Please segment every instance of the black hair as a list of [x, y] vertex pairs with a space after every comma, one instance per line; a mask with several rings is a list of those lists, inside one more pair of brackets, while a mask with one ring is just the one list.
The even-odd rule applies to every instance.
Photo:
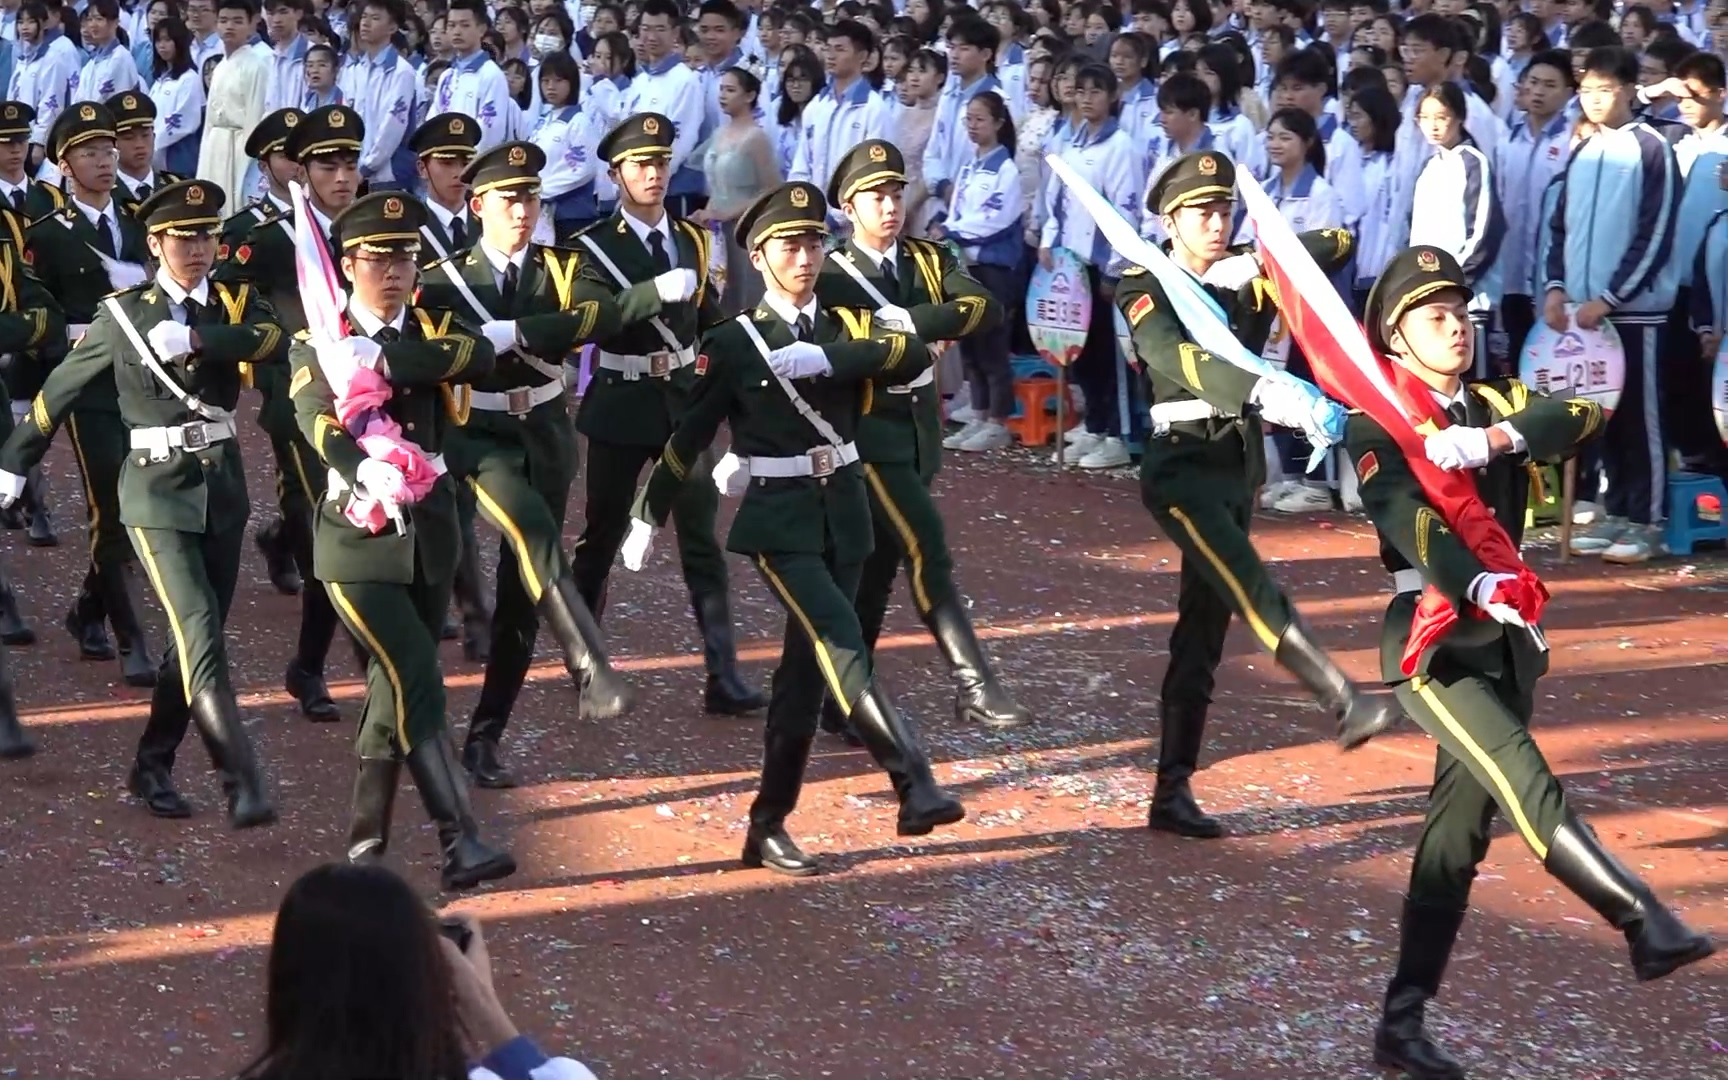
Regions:
[[[155, 29], [151, 31], [152, 53], [151, 71], [153, 80], [168, 76], [180, 76], [193, 69], [191, 32], [182, 19], [172, 14], [159, 22]], [[175, 46], [175, 58], [172, 64], [166, 64], [155, 51], [154, 44], [157, 38], [165, 34]]]
[[1662, 63], [1669, 74], [1673, 74], [1680, 64], [1697, 50], [1693, 45], [1676, 36], [1654, 38], [1645, 45], [1644, 56], [1652, 58]]
[[1728, 88], [1728, 77], [1723, 60], [1714, 53], [1699, 50], [1684, 58], [1673, 70], [1673, 75], [1679, 79], [1697, 81], [1715, 92]]
[[1508, 34], [1512, 26], [1516, 25], [1524, 31], [1527, 47], [1533, 52], [1548, 48], [1548, 42], [1545, 29], [1540, 19], [1531, 12], [1520, 11], [1513, 14], [1507, 21], [1503, 31], [1503, 38]]
[[517, 26], [519, 38], [525, 41], [531, 34], [531, 28], [527, 12], [523, 8], [509, 7], [500, 7], [497, 11], [494, 21], [493, 29], [499, 32], [502, 39], [502, 25], [507, 22]]
[[670, 26], [677, 29], [683, 21], [682, 12], [675, 0], [643, 0], [639, 7], [637, 21], [638, 27], [642, 19], [651, 16], [662, 16], [666, 17]]
[[358, 6], [361, 12], [369, 8], [379, 10], [385, 14], [398, 26], [405, 25], [410, 17], [405, 4], [400, 0], [365, 0]]
[[542, 56], [536, 78], [543, 81], [547, 76], [563, 80], [569, 85], [569, 96], [561, 108], [576, 105], [580, 102], [582, 72], [579, 64], [569, 51], [558, 51]]
[[1487, 56], [1497, 55], [1501, 52], [1503, 44], [1503, 23], [1499, 11], [1490, 4], [1478, 2], [1469, 9], [1481, 20], [1481, 28], [1477, 37], [1476, 50]]
[[1206, 0], [1173, 0], [1172, 7], [1172, 25], [1175, 8], [1179, 5], [1185, 7], [1190, 13], [1193, 23], [1192, 34], [1204, 35], [1209, 33], [1213, 24], [1210, 5]]
[[950, 24], [945, 40], [993, 51], [1001, 46], [1001, 35], [997, 28], [979, 15], [967, 15], [956, 19]]
[[[1179, 74], [1195, 74], [1197, 66], [1197, 61], [1194, 53], [1185, 49], [1176, 49], [1162, 59], [1159, 70], [1162, 78], [1167, 78]], [[1207, 94], [1211, 95], [1208, 87]]]
[[480, 26], [490, 28], [491, 21], [485, 0], [450, 0], [445, 12], [446, 17], [460, 11], [467, 12], [472, 15]]
[[[842, 19], [824, 30], [822, 40], [828, 42], [842, 38], [851, 42], [859, 52], [868, 54], [876, 49], [876, 39], [874, 33], [864, 24], [853, 19]], [[663, 0], [669, 4], [672, 0]]]
[[1457, 51], [1459, 45], [1457, 27], [1450, 18], [1429, 12], [1415, 16], [1404, 25], [1401, 40], [1411, 40], [1423, 42], [1438, 50]]
[[1215, 42], [1200, 49], [1196, 57], [1197, 64], [1204, 64], [1213, 72], [1219, 83], [1218, 93], [1213, 103], [1214, 108], [1222, 111], [1238, 109], [1241, 90], [1241, 83], [1237, 63], [1237, 55], [1231, 47], [1225, 44]]
[[1464, 65], [1464, 76], [1477, 96], [1489, 105], [1493, 105], [1499, 92], [1490, 66], [1485, 58], [1477, 54], [1472, 54], [1466, 58]]
[[1366, 64], [1355, 64], [1346, 73], [1341, 83], [1341, 87], [1349, 85], [1350, 77], [1367, 68], [1377, 69], [1388, 64], [1388, 58], [1386, 52], [1378, 46], [1364, 44], [1352, 46], [1350, 52], [1355, 53], [1360, 52], [1365, 54]]
[[1371, 150], [1378, 152], [1392, 152], [1396, 149], [1397, 132], [1403, 118], [1399, 105], [1392, 95], [1382, 75], [1379, 85], [1365, 86], [1351, 98], [1352, 106], [1360, 108], [1369, 120], [1373, 132], [1369, 145]]
[[967, 104], [978, 103], [984, 106], [990, 113], [993, 119], [1002, 122], [998, 134], [998, 141], [1013, 156], [1016, 152], [1016, 133], [1013, 118], [1002, 95], [993, 91], [984, 91], [974, 95]]
[[1534, 54], [1526, 65], [1525, 74], [1538, 65], [1550, 67], [1561, 74], [1563, 83], [1568, 89], [1576, 88], [1576, 81], [1569, 52], [1565, 49], [1557, 48], [1549, 48]]
[[1639, 63], [1635, 53], [1621, 45], [1594, 47], [1585, 58], [1581, 74], [1591, 74], [1611, 78], [1626, 86], [1637, 86]]
[[1202, 123], [1208, 118], [1211, 107], [1211, 90], [1198, 76], [1191, 73], [1176, 73], [1164, 79], [1157, 90], [1157, 103], [1161, 109], [1198, 113]]
[[1422, 104], [1429, 99], [1437, 100], [1444, 106], [1459, 125], [1461, 141], [1474, 142], [1464, 125], [1468, 115], [1467, 100], [1463, 91], [1455, 82], [1443, 81], [1436, 84], [1422, 88], [1415, 101], [1413, 115], [1419, 117]]
[[703, 0], [696, 13], [697, 18], [708, 15], [717, 15], [726, 20], [734, 30], [743, 31], [746, 27], [746, 21], [742, 12], [732, 0]]
[[761, 81], [750, 69], [740, 66], [735, 66], [722, 73], [721, 78], [729, 76], [735, 78], [744, 92], [759, 101], [762, 85]]
[[1622, 40], [1617, 32], [1609, 23], [1599, 20], [1589, 20], [1573, 27], [1567, 37], [1567, 49], [1572, 52], [1608, 47], [1622, 47]]
[[1323, 177], [1326, 170], [1326, 156], [1324, 140], [1320, 137], [1315, 119], [1305, 111], [1295, 108], [1284, 108], [1275, 112], [1268, 120], [1268, 131], [1273, 123], [1280, 124], [1306, 144], [1305, 157], [1307, 162]]
[[567, 48], [574, 42], [575, 28], [566, 10], [560, 5], [555, 5], [542, 15], [532, 17], [533, 32], [538, 33], [540, 25], [549, 18], [554, 21]]
[[340, 71], [341, 63], [341, 56], [337, 50], [331, 46], [322, 44], [316, 44], [309, 47], [305, 55], [308, 60], [315, 53], [328, 53], [333, 69]]
[[633, 77], [636, 71], [636, 58], [628, 35], [621, 29], [600, 35], [595, 41], [591, 53], [602, 43], [607, 45], [614, 58], [620, 61], [620, 70], [615, 74], [626, 77]]
[[1322, 55], [1306, 48], [1285, 55], [1277, 64], [1272, 82], [1274, 88], [1286, 81], [1308, 86], [1322, 86], [1330, 93], [1336, 90], [1333, 65]]
[[794, 59], [782, 65], [780, 86], [781, 90], [777, 114], [778, 123], [782, 126], [788, 125], [801, 115], [804, 106], [795, 102], [784, 88], [791, 79], [794, 71], [806, 72], [811, 83], [811, 101], [823, 89], [826, 80], [823, 65], [814, 52], [806, 46], [795, 46], [796, 53]]
[[1374, 49], [1380, 56], [1367, 65], [1358, 65], [1351, 68], [1344, 76], [1340, 83], [1339, 91], [1341, 98], [1350, 99], [1371, 87], [1377, 86], [1384, 89], [1388, 88], [1387, 80], [1381, 68], [1385, 62], [1384, 55], [1380, 50]]
[[1103, 89], [1112, 102], [1110, 115], [1116, 115], [1120, 109], [1120, 102], [1118, 96], [1119, 83], [1113, 71], [1106, 65], [1095, 62], [1087, 62], [1075, 75], [1075, 86], [1077, 90], [1084, 84], [1091, 84]]

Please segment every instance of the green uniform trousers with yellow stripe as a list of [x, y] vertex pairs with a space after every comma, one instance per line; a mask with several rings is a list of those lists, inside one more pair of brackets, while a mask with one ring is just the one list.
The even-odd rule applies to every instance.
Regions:
[[120, 474], [129, 448], [129, 432], [117, 412], [110, 410], [91, 410], [74, 407], [65, 424], [83, 478], [91, 561], [97, 566], [110, 566], [126, 562], [133, 557], [133, 547], [120, 518], [119, 495]]
[[1408, 714], [1440, 743], [1426, 824], [1416, 847], [1408, 893], [1411, 900], [1459, 911], [1467, 905], [1471, 884], [1489, 847], [1490, 831], [1496, 811], [1504, 815], [1539, 860], [1546, 860], [1550, 841], [1564, 819], [1567, 804], [1561, 786], [1529, 732], [1534, 686], [1519, 686], [1507, 664], [1505, 675], [1489, 678], [1436, 658], [1428, 674], [1396, 686], [1397, 698]]
[[862, 563], [836, 560], [832, 554], [805, 553], [758, 553], [754, 560], [765, 582], [787, 612], [781, 659], [773, 675], [767, 722], [768, 732], [813, 739], [825, 691], [848, 712], [869, 686], [873, 668], [853, 604]]
[[[628, 530], [641, 470], [658, 459], [661, 447], [618, 444], [591, 438], [588, 442], [585, 482], [584, 528], [571, 558], [574, 583], [587, 606], [598, 616], [604, 608], [606, 588], [612, 565]], [[707, 450], [694, 462], [673, 504], [671, 518], [676, 528], [678, 552], [684, 581], [692, 595], [724, 594], [729, 586], [724, 555], [714, 533], [720, 495], [710, 477], [716, 455]]]
[[379, 582], [323, 583], [338, 616], [367, 655], [367, 692], [355, 745], [360, 758], [382, 760], [404, 755], [426, 739], [442, 736], [447, 730], [447, 700], [438, 652], [444, 616], [450, 602], [453, 580], [429, 580], [418, 557], [412, 585]]
[[953, 562], [947, 546], [943, 521], [929, 490], [930, 478], [923, 477], [913, 463], [863, 464], [871, 509], [876, 545], [863, 564], [857, 591], [856, 606], [865, 641], [874, 650], [901, 564], [907, 568], [910, 597], [921, 619], [927, 619], [932, 608], [954, 596]]
[[1182, 553], [1176, 622], [1169, 641], [1170, 657], [1161, 692], [1163, 705], [1202, 711], [1209, 703], [1232, 614], [1243, 617], [1264, 649], [1275, 654], [1280, 638], [1296, 617], [1293, 605], [1272, 578], [1249, 538], [1254, 493], [1241, 476], [1221, 476], [1209, 488], [1199, 477], [1194, 480], [1204, 493], [1175, 501], [1143, 484], [1142, 501]]

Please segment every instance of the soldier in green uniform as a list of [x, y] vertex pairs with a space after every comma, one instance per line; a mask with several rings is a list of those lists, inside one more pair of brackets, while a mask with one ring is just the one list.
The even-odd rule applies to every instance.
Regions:
[[[1142, 267], [1130, 267], [1114, 296], [1131, 329], [1135, 353], [1147, 381], [1152, 427], [1140, 468], [1143, 503], [1183, 554], [1175, 625], [1161, 693], [1161, 725], [1157, 780], [1149, 816], [1150, 828], [1204, 839], [1223, 835], [1223, 825], [1200, 810], [1191, 792], [1215, 678], [1231, 616], [1239, 615], [1277, 663], [1299, 679], [1340, 722], [1340, 739], [1354, 746], [1395, 721], [1398, 709], [1390, 694], [1362, 691], [1345, 676], [1304, 627], [1291, 601], [1271, 577], [1248, 536], [1256, 492], [1265, 475], [1262, 421], [1302, 429], [1309, 426], [1319, 391], [1293, 378], [1267, 379], [1214, 356], [1195, 344], [1155, 278]], [[1239, 339], [1254, 355], [1261, 351], [1278, 310], [1248, 246], [1228, 247], [1236, 169], [1226, 155], [1203, 150], [1178, 159], [1164, 171], [1148, 196], [1147, 210], [1163, 216], [1173, 262], [1202, 279], [1235, 271], [1233, 281], [1205, 285]], [[1344, 229], [1302, 233], [1302, 243], [1328, 273], [1348, 262], [1352, 239]]]
[[225, 789], [231, 823], [238, 829], [269, 824], [277, 817], [240, 714], [224, 645], [224, 627], [236, 585], [249, 507], [234, 414], [240, 392], [239, 363], [281, 364], [288, 344], [268, 307], [251, 287], [227, 288], [208, 281], [224, 195], [216, 185], [196, 179], [162, 188], [140, 206], [140, 217], [149, 234], [149, 252], [162, 266], [153, 277], [103, 299], [92, 315], [91, 326], [47, 380], [26, 418], [0, 449], [0, 500], [21, 493], [24, 472], [44, 455], [57, 428], [76, 408], [85, 387], [101, 379], [117, 386], [122, 436], [129, 449], [117, 484], [121, 521], [148, 573], [174, 634], [127, 786], [158, 816], [185, 817], [191, 810], [173, 787], [170, 769], [189, 722], [195, 722]]
[[[278, 479], [284, 531], [305, 586], [301, 593], [301, 618], [295, 653], [285, 670], [284, 684], [307, 719], [333, 722], [341, 717], [325, 680], [325, 664], [338, 621], [327, 592], [314, 583], [313, 519], [325, 493], [325, 475], [310, 444], [295, 426], [295, 410], [288, 396], [286, 371], [263, 368], [253, 374], [263, 399], [259, 414], [260, 424], [270, 436], [283, 468]], [[313, 111], [291, 126], [282, 151], [304, 170], [311, 207], [321, 235], [328, 237], [330, 220], [353, 202], [359, 185], [358, 163], [364, 132], [360, 115], [345, 105], [331, 105]], [[215, 273], [219, 281], [250, 284], [266, 297], [290, 335], [305, 329], [306, 321], [295, 268], [292, 213], [283, 210], [258, 222]]]
[[821, 190], [812, 184], [795, 181], [764, 195], [739, 217], [736, 231], [767, 287], [762, 304], [705, 334], [690, 402], [645, 484], [623, 553], [626, 567], [642, 566], [655, 526], [664, 524], [685, 487], [715, 483], [690, 467], [709, 446], [721, 422], [728, 422], [739, 467], [727, 485], [747, 484], [728, 539], [728, 550], [751, 556], [787, 615], [781, 660], [773, 676], [762, 775], [742, 856], [744, 863], [800, 877], [819, 869], [788, 835], [784, 822], [796, 805], [824, 691], [842, 703], [871, 756], [889, 775], [900, 804], [897, 833], [919, 836], [964, 818], [963, 806], [939, 787], [913, 732], [876, 678], [853, 603], [860, 571], [873, 543], [869, 503], [855, 438], [864, 398], [914, 379], [932, 363], [927, 347], [916, 335], [875, 326], [869, 309], [823, 309], [815, 296], [828, 212]]
[[[75, 343], [94, 319], [99, 301], [109, 292], [145, 281], [144, 261], [148, 256], [144, 230], [114, 197], [116, 166], [114, 118], [103, 105], [86, 102], [66, 107], [49, 132], [50, 146], [70, 192], [66, 206], [33, 223], [26, 234], [26, 254], [36, 274], [61, 304], [68, 322], [67, 337]], [[141, 600], [133, 549], [122, 525], [118, 497], [121, 468], [128, 450], [114, 380], [96, 379], [85, 385], [66, 422], [84, 482], [92, 558], [81, 590], [65, 622], [86, 659], [111, 659], [118, 647], [125, 683], [136, 686], [154, 686], [158, 668], [151, 658], [138, 611]], [[65, 353], [56, 343], [45, 343], [41, 353], [51, 364]], [[105, 617], [117, 639], [111, 646], [101, 624]]]
[[[417, 156], [419, 172], [426, 179], [428, 216], [422, 227], [422, 271], [442, 259], [468, 251], [478, 239], [480, 231], [469, 210], [466, 171], [475, 156], [481, 129], [473, 117], [458, 113], [443, 113], [428, 119], [412, 134], [409, 144]], [[488, 663], [491, 655], [491, 623], [493, 615], [479, 561], [475, 529], [476, 497], [469, 485], [458, 483], [457, 497], [462, 526], [463, 545], [454, 585], [454, 596], [461, 619], [460, 627], [447, 620], [442, 635], [445, 639], [461, 637], [465, 658], [471, 662]], [[445, 198], [454, 201], [455, 209], [445, 205]]]
[[[940, 464], [942, 416], [931, 367], [910, 384], [866, 395], [857, 440], [872, 509], [876, 545], [863, 566], [856, 605], [866, 644], [873, 652], [900, 566], [906, 564], [914, 607], [960, 683], [955, 712], [961, 720], [1001, 729], [1018, 727], [1032, 716], [1001, 686], [980, 644], [952, 577], [953, 567], [940, 514], [929, 492]], [[853, 228], [848, 244], [827, 256], [817, 287], [824, 306], [871, 309], [878, 324], [897, 325], [932, 343], [985, 331], [1003, 319], [1002, 304], [967, 273], [965, 266], [945, 245], [900, 236], [906, 179], [902, 151], [886, 140], [868, 140], [843, 156], [827, 188], [828, 200], [845, 213]], [[835, 702], [824, 704], [823, 728], [844, 732]]]
[[[1366, 414], [1351, 414], [1345, 445], [1358, 473], [1364, 506], [1378, 531], [1382, 563], [1395, 579], [1382, 636], [1383, 672], [1406, 710], [1439, 744], [1428, 815], [1416, 849], [1402, 917], [1401, 949], [1374, 1041], [1375, 1061], [1419, 1080], [1460, 1080], [1465, 1070], [1424, 1031], [1424, 1004], [1436, 995], [1498, 810], [1552, 876], [1627, 937], [1634, 974], [1641, 982], [1660, 978], [1713, 952], [1709, 937], [1689, 931], [1640, 879], [1604, 849], [1594, 831], [1569, 807], [1563, 788], [1528, 730], [1540, 678], [1548, 669], [1546, 639], [1512, 589], [1515, 575], [1490, 572], [1430, 501], [1397, 440]], [[1425, 433], [1424, 457], [1441, 469], [1474, 471], [1476, 491], [1515, 545], [1521, 542], [1527, 506], [1528, 461], [1566, 457], [1602, 431], [1604, 416], [1594, 401], [1545, 398], [1511, 377], [1465, 385], [1461, 378], [1474, 369], [1475, 335], [1466, 311], [1472, 290], [1454, 256], [1439, 248], [1419, 246], [1398, 254], [1382, 273], [1368, 301], [1365, 322], [1372, 345], [1390, 359], [1414, 396], [1426, 392], [1451, 423]], [[1419, 658], [1414, 676], [1405, 676], [1401, 663], [1421, 592], [1433, 586], [1462, 618]]]
[[[29, 177], [24, 170], [28, 161], [30, 128], [36, 117], [36, 110], [26, 102], [0, 101], [0, 223], [0, 242], [12, 245], [14, 262], [23, 264], [26, 252], [25, 233], [28, 223], [64, 205], [64, 195], [57, 189]], [[0, 356], [10, 403], [11, 420], [15, 423], [24, 416], [47, 371], [41, 346], [51, 345], [58, 349], [65, 327], [62, 317], [57, 324], [60, 328], [29, 346]], [[39, 465], [29, 480], [19, 505], [0, 512], [0, 527], [25, 530], [30, 546], [57, 546], [58, 540], [50, 518], [45, 477]], [[27, 643], [0, 629], [0, 641], [15, 644]]]
[[[243, 206], [223, 223], [217, 253], [218, 264], [226, 263], [255, 227], [274, 215], [293, 213], [289, 183], [300, 177], [300, 166], [285, 152], [287, 138], [306, 114], [295, 108], [283, 108], [266, 115], [248, 136], [243, 151], [256, 162], [267, 187], [266, 193]], [[291, 505], [289, 485], [297, 483], [297, 473], [290, 448], [294, 430], [278, 418], [265, 429], [271, 440], [276, 476], [275, 493], [279, 512], [255, 532], [254, 542], [265, 560], [267, 575], [276, 590], [285, 595], [298, 595], [303, 585], [295, 560], [292, 526], [285, 526], [282, 507]], [[249, 365], [242, 369], [243, 384], [249, 388], [259, 385]], [[267, 372], [263, 386], [274, 393], [281, 379]]]
[[155, 191], [182, 178], [166, 171], [158, 172], [152, 167], [155, 150], [155, 126], [158, 110], [149, 94], [142, 91], [129, 91], [111, 96], [104, 103], [114, 117], [117, 137], [117, 197], [129, 215], [136, 215], [138, 206]]
[[[708, 277], [710, 234], [705, 228], [668, 214], [665, 203], [674, 134], [672, 120], [654, 112], [629, 117], [601, 139], [596, 152], [620, 190], [618, 210], [578, 236], [590, 270], [616, 290], [623, 328], [599, 342], [596, 368], [579, 407], [576, 426], [588, 439], [584, 527], [571, 560], [577, 587], [596, 619], [603, 614], [611, 566], [629, 526], [631, 504], [642, 467], [655, 459], [683, 412], [694, 385], [697, 337], [723, 319]], [[719, 492], [708, 482], [684, 485], [673, 510], [683, 574], [703, 643], [706, 674], [704, 709], [712, 714], [743, 715], [767, 706], [767, 697], [744, 681], [737, 668], [724, 556], [714, 536]], [[692, 472], [706, 477], [712, 470], [713, 454], [686, 462]]]
[[[464, 419], [466, 383], [491, 373], [495, 352], [486, 337], [451, 319], [412, 305], [425, 208], [409, 195], [381, 191], [353, 203], [334, 223], [341, 270], [353, 285], [346, 315], [351, 336], [325, 345], [301, 340], [292, 347], [290, 392], [301, 430], [330, 472], [331, 496], [319, 503], [316, 527], [316, 575], [369, 658], [366, 697], [356, 749], [360, 760], [349, 838], [351, 861], [380, 860], [387, 845], [399, 764], [403, 758], [440, 837], [443, 887], [456, 890], [515, 872], [513, 857], [481, 840], [450, 735], [437, 646], [461, 544], [452, 477], [445, 473], [442, 454], [449, 431]], [[418, 500], [399, 507], [400, 525], [382, 522], [377, 532], [347, 516], [358, 496], [387, 498], [406, 489], [403, 471], [361, 448], [336, 414], [336, 399], [325, 370], [333, 365], [363, 366], [386, 378], [392, 395], [381, 407], [436, 480]]]

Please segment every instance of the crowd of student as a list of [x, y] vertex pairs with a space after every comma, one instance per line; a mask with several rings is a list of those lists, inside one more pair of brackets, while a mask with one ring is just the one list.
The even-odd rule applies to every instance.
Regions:
[[[479, 125], [482, 151], [511, 138], [530, 138], [548, 152], [542, 239], [566, 240], [611, 210], [617, 192], [592, 152], [600, 137], [631, 112], [662, 111], [677, 126], [669, 209], [713, 227], [740, 260], [729, 223], [755, 198], [786, 178], [825, 181], [841, 154], [869, 137], [895, 140], [908, 157], [908, 234], [952, 241], [992, 293], [1021, 296], [1032, 267], [1060, 248], [1083, 256], [1095, 295], [1092, 332], [1073, 369], [1084, 420], [1065, 436], [1081, 468], [1126, 465], [1145, 428], [1142, 386], [1126, 374], [1109, 297], [1121, 264], [1088, 216], [1050, 175], [1044, 155], [1061, 154], [1152, 239], [1162, 239], [1144, 197], [1164, 164], [1201, 146], [1221, 150], [1250, 170], [1297, 228], [1348, 227], [1357, 249], [1340, 289], [1359, 306], [1386, 260], [1409, 243], [1432, 243], [1455, 253], [1471, 279], [1484, 368], [1511, 366], [1536, 320], [1591, 327], [1608, 315], [1626, 351], [1626, 383], [1600, 460], [1587, 463], [1579, 550], [1634, 563], [1657, 553], [1669, 452], [1721, 472], [1707, 389], [1728, 282], [1723, 183], [1723, 0], [1664, 10], [1641, 4], [1614, 11], [1607, 0], [1533, 0], [1521, 11], [1504, 0], [1417, 0], [1398, 13], [1384, 0], [1086, 0], [993, 0], [941, 9], [926, 0], [756, 6], [713, 0], [687, 10], [673, 0], [609, 3], [503, 0], [263, 0], [153, 0], [134, 8], [103, 0], [52, 9], [39, 0], [0, 0], [0, 76], [9, 98], [36, 108], [26, 157], [0, 160], [3, 192], [54, 173], [42, 154], [44, 134], [67, 103], [144, 90], [155, 104], [153, 167], [213, 179], [248, 199], [267, 187], [240, 147], [269, 110], [343, 101], [365, 119], [364, 183], [417, 191], [445, 226], [467, 224], [460, 184], [440, 183], [413, 151], [413, 133], [428, 114], [464, 113]], [[967, 394], [954, 399], [948, 448], [984, 452], [1010, 444], [1013, 346], [1028, 348], [1022, 322], [964, 348]], [[1300, 476], [1306, 449], [1279, 435], [1280, 477], [1265, 491], [1265, 507], [1295, 513], [1357, 506], [1348, 469]], [[1305, 374], [1306, 361], [1279, 332], [1268, 357]], [[725, 292], [734, 309], [755, 301], [741, 273]]]

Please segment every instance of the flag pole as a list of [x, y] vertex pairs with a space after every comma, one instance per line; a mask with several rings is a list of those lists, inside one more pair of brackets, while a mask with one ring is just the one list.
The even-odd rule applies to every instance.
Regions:
[[1573, 507], [1576, 493], [1577, 459], [1575, 455], [1567, 457], [1562, 466], [1561, 488], [1559, 501], [1560, 519], [1560, 557], [1562, 561], [1570, 561], [1571, 556], [1570, 547], [1573, 531]]

